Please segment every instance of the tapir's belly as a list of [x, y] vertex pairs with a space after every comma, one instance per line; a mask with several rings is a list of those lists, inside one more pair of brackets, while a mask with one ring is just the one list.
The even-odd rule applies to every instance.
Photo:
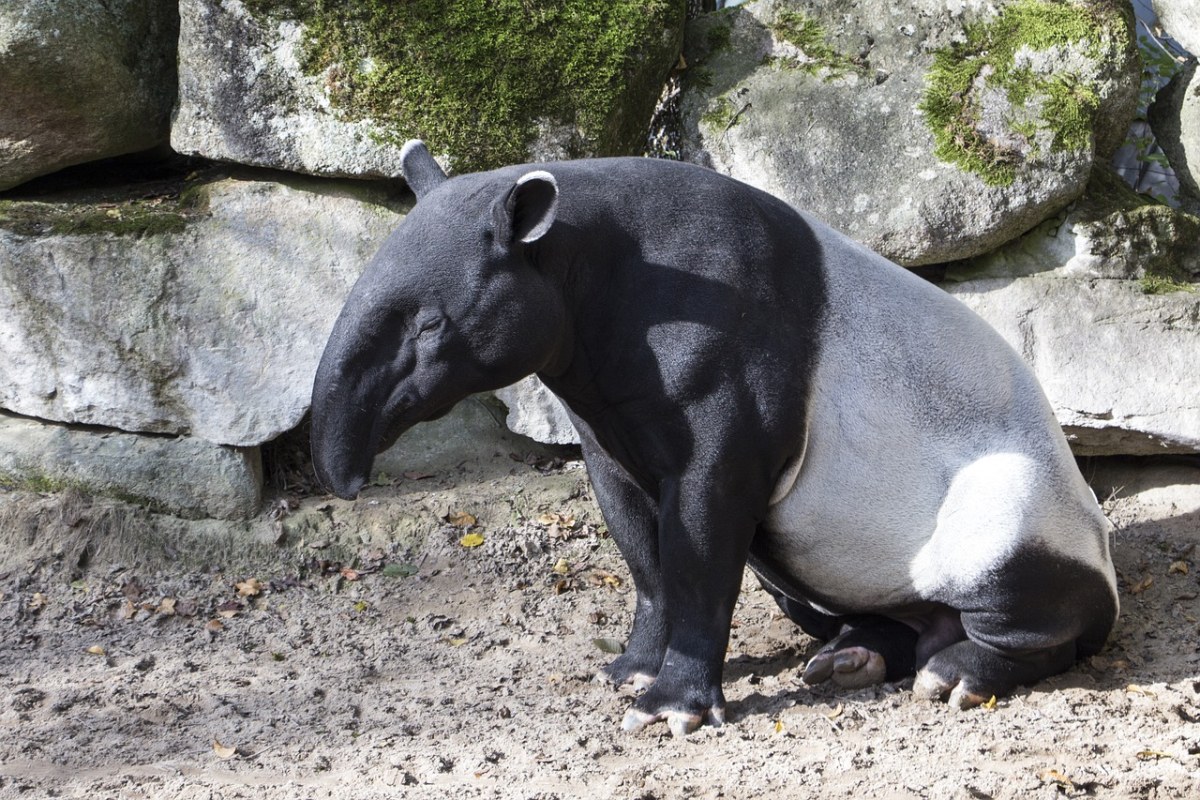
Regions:
[[888, 263], [867, 258], [829, 266], [829, 309], [821, 323], [819, 353], [808, 400], [808, 433], [800, 468], [776, 490], [757, 548], [809, 598], [833, 611], [879, 611], [931, 600], [959, 607], [981, 581], [995, 579], [1019, 549], [1037, 545], [1101, 567], [1107, 563], [1106, 523], [1075, 465], [1051, 411], [1032, 374], [999, 336], [952, 298]]

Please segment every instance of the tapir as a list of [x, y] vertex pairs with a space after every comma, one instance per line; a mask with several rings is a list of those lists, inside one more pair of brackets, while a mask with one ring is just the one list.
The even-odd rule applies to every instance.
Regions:
[[734, 607], [747, 563], [791, 620], [825, 643], [805, 667], [803, 680], [859, 687], [915, 675], [914, 694], [965, 709], [1065, 670], [1102, 647], [1119, 612], [1107, 523], [1030, 368], [988, 325], [948, 294], [775, 197], [701, 166], [655, 159], [610, 158], [515, 166], [449, 178], [420, 141], [402, 150], [402, 171], [417, 201], [353, 286], [319, 362], [312, 397], [312, 448], [317, 478], [341, 498], [354, 498], [368, 481], [374, 455], [414, 424], [441, 416], [462, 398], [536, 374], [563, 401], [578, 431], [594, 494], [636, 586], [634, 619], [625, 650], [601, 674], [640, 692], [623, 719], [628, 731], [662, 720], [675, 735], [725, 720], [722, 674]]

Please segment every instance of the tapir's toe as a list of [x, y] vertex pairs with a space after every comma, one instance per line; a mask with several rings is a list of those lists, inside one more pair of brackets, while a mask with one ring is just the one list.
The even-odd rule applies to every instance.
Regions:
[[593, 682], [613, 686], [621, 690], [626, 690], [635, 695], [639, 695], [646, 691], [654, 682], [655, 676], [642, 672], [635, 672], [628, 674], [614, 675], [607, 669], [602, 669], [594, 675]]
[[1032, 684], [1046, 677], [1066, 671], [1074, 661], [1075, 643], [1069, 642], [1040, 649], [1005, 652], [981, 646], [970, 639], [953, 644], [932, 655], [915, 677], [913, 692], [917, 699], [944, 700], [952, 707], [965, 710], [988, 702], [991, 697], [1008, 695], [1018, 686]]
[[885, 682], [887, 670], [885, 659], [881, 654], [867, 648], [858, 646], [828, 651], [822, 650], [808, 662], [802, 677], [805, 683], [812, 685], [831, 680], [840, 687], [848, 689], [857, 689]]
[[714, 707], [702, 714], [685, 711], [670, 710], [657, 713], [650, 713], [637, 708], [631, 708], [626, 714], [621, 726], [622, 730], [633, 733], [638, 732], [650, 725], [659, 721], [665, 721], [672, 736], [677, 738], [685, 736], [696, 730], [706, 721], [715, 728], [724, 725], [725, 717], [724, 708]]

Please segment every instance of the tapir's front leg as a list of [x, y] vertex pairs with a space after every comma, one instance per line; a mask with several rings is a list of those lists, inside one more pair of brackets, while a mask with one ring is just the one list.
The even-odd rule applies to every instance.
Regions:
[[707, 473], [663, 481], [659, 506], [659, 555], [662, 566], [661, 575], [670, 634], [667, 649], [655, 681], [627, 713], [622, 728], [633, 731], [664, 719], [673, 735], [685, 735], [707, 720], [715, 726], [724, 723], [725, 703], [721, 682], [732, 617], [755, 524], [746, 495], [738, 492], [727, 475]]
[[658, 674], [668, 644], [669, 632], [659, 554], [657, 506], [651, 497], [633, 481], [625, 470], [597, 445], [587, 425], [575, 417], [574, 422], [579, 432], [590, 481], [611, 534], [631, 572], [636, 590], [636, 604], [634, 621], [624, 653], [607, 666], [598, 677], [619, 685], [630, 683], [638, 690], [648, 687]]

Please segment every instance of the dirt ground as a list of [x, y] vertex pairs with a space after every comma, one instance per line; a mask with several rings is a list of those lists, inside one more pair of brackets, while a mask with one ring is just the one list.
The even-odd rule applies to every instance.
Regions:
[[280, 503], [272, 514], [240, 528], [154, 519], [109, 501], [0, 492], [4, 571], [0, 575], [0, 797], [32, 798], [506, 798], [915, 798], [1200, 797], [1200, 569], [1194, 549], [1200, 537], [1200, 465], [1149, 466], [1097, 461], [1084, 466], [1102, 495], [1118, 528], [1115, 545], [1124, 613], [1106, 651], [1069, 672], [983, 709], [961, 712], [911, 699], [909, 681], [858, 692], [804, 686], [797, 674], [817, 645], [784, 619], [750, 576], [738, 607], [725, 676], [729, 723], [674, 741], [662, 725], [633, 736], [617, 729], [630, 697], [591, 679], [626, 633], [633, 604], [633, 587], [592, 501], [581, 463], [501, 453], [442, 471], [382, 479], [354, 504], [316, 496]]

